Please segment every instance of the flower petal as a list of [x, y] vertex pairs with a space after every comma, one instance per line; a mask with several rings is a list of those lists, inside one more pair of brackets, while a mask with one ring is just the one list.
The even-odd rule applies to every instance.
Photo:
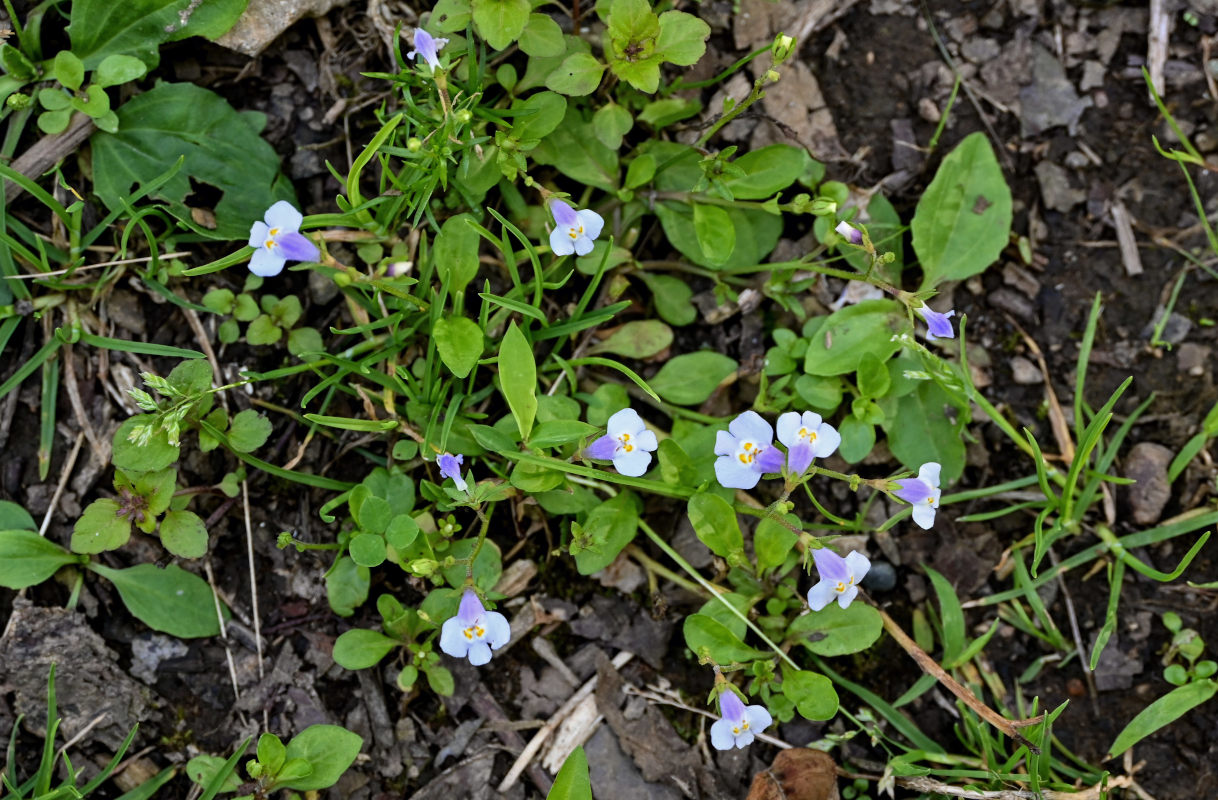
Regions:
[[870, 566], [870, 560], [862, 553], [857, 551], [853, 551], [846, 556], [844, 560], [847, 567], [856, 584], [861, 582], [869, 570]]
[[475, 624], [481, 615], [485, 613], [485, 608], [472, 589], [466, 589], [463, 594], [460, 603], [457, 618], [461, 623], [462, 627], [469, 627]]
[[588, 458], [600, 460], [609, 460], [613, 458], [619, 441], [609, 435], [605, 435], [598, 438], [585, 448], [584, 452], [584, 456]]
[[498, 650], [509, 642], [511, 637], [510, 625], [503, 614], [493, 611], [487, 611], [482, 615], [481, 623], [486, 632], [484, 638], [494, 650]]
[[756, 704], [745, 707], [744, 717], [750, 726], [750, 732], [755, 734], [760, 733], [772, 724], [773, 720], [767, 709], [761, 705]]
[[579, 218], [577, 213], [574, 208], [562, 200], [554, 198], [549, 201], [549, 207], [554, 219], [556, 226], [563, 229], [571, 227], [578, 227], [579, 223]]
[[283, 270], [286, 260], [281, 256], [275, 254], [264, 248], [260, 248], [253, 253], [249, 263], [249, 268], [252, 273], [261, 277], [269, 277], [277, 275]]
[[833, 583], [827, 580], [822, 579], [808, 591], [808, 604], [812, 611], [820, 611], [831, 603], [836, 593]]
[[262, 248], [269, 234], [269, 227], [264, 221], [255, 221], [252, 225], [248, 243], [250, 247]]
[[635, 446], [643, 450], [650, 451], [654, 451], [658, 449], [658, 440], [654, 432], [646, 429], [637, 434], [635, 438]]
[[289, 201], [281, 200], [272, 205], [265, 214], [265, 222], [272, 228], [279, 228], [281, 232], [287, 231], [298, 232], [303, 220], [303, 215]]
[[776, 447], [772, 446], [768, 446], [757, 456], [754, 462], [754, 468], [761, 474], [769, 474], [781, 472], [784, 461], [783, 453]]
[[637, 448], [630, 452], [621, 452], [612, 459], [615, 469], [622, 475], [633, 477], [642, 476], [647, 470], [652, 457], [651, 453], [639, 448]]
[[589, 239], [593, 240], [597, 238], [603, 229], [604, 221], [600, 215], [589, 209], [585, 209], [577, 212], [578, 222], [584, 226], [584, 233]]
[[439, 644], [441, 650], [446, 654], [455, 658], [466, 658], [470, 646], [463, 634], [464, 627], [456, 616], [445, 621], [442, 626]]
[[624, 408], [615, 413], [607, 420], [606, 427], [608, 435], [615, 438], [625, 433], [635, 436], [645, 429], [645, 424], [639, 414], [633, 408]]
[[933, 526], [936, 511], [933, 505], [923, 502], [913, 505], [912, 510], [912, 516], [915, 523], [923, 529], [928, 530]]
[[930, 496], [934, 488], [919, 478], [907, 478], [893, 481], [899, 488], [891, 493], [895, 496], [915, 506], [924, 502], [926, 498]]
[[739, 415], [729, 423], [729, 430], [735, 438], [748, 440], [760, 444], [769, 445], [773, 439], [773, 430], [767, 421], [754, 411], [748, 410]]
[[722, 456], [717, 459], [714, 466], [717, 479], [721, 485], [728, 488], [743, 489], [747, 490], [755, 487], [761, 478], [761, 473], [749, 466], [743, 464], [734, 456]]
[[810, 411], [804, 411], [800, 419], [802, 426], [814, 431], [821, 426], [823, 421], [820, 415]]
[[551, 250], [554, 255], [559, 256], [572, 255], [575, 251], [575, 244], [566, 234], [563, 228], [555, 228], [550, 234], [549, 238]]
[[278, 240], [281, 247], [281, 253], [286, 259], [304, 262], [316, 262], [320, 257], [320, 251], [305, 235], [290, 231], [280, 235]]
[[788, 452], [787, 463], [788, 468], [791, 474], [796, 476], [801, 475], [806, 471], [813, 458], [814, 449], [805, 442], [800, 442], [795, 445], [790, 447]]
[[575, 252], [577, 256], [585, 256], [592, 252], [594, 245], [593, 241], [586, 236], [582, 235], [577, 237], [573, 244]]
[[737, 449], [737, 438], [727, 431], [719, 430], [716, 434], [716, 440], [714, 448], [715, 455], [722, 456], [734, 456]]
[[712, 724], [710, 729], [712, 746], [716, 749], [722, 751], [732, 750], [735, 746], [735, 737], [732, 732], [732, 724], [724, 719], [720, 719]]
[[936, 462], [927, 462], [920, 467], [918, 477], [930, 486], [936, 488], [940, 486], [941, 465]]
[[746, 731], [735, 737], [735, 746], [740, 749], [742, 749], [750, 745], [755, 739], [754, 734], [750, 731]]
[[480, 641], [472, 643], [468, 652], [468, 658], [471, 664], [475, 666], [483, 666], [491, 660], [492, 654], [490, 646], [486, 642]]
[[937, 488], [932, 490], [931, 497], [932, 502], [930, 503], [931, 507], [936, 509], [939, 508], [941, 496], [941, 490]]
[[736, 693], [729, 688], [721, 693], [719, 697], [720, 710], [722, 717], [730, 722], [734, 725], [738, 725], [745, 720], [745, 705]]
[[855, 599], [859, 592], [858, 586], [850, 586], [843, 592], [837, 598], [839, 606], [843, 609], [848, 608], [852, 601]]
[[793, 447], [797, 444], [798, 432], [801, 426], [801, 418], [799, 413], [795, 412], [786, 412], [778, 417], [776, 424], [777, 437], [780, 442], [789, 449]]
[[814, 549], [812, 554], [818, 573], [822, 579], [837, 582], [847, 581], [850, 576], [850, 571], [844, 558], [827, 548]]
[[840, 445], [841, 441], [841, 436], [837, 429], [827, 423], [822, 423], [819, 427], [817, 433], [817, 439], [813, 447], [813, 454], [815, 458], [825, 458], [834, 453]]

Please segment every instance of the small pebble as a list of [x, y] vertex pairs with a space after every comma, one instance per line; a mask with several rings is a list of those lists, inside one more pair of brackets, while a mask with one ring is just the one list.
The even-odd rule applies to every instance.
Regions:
[[872, 561], [871, 567], [860, 584], [867, 590], [873, 592], [885, 592], [890, 591], [896, 586], [896, 571], [891, 564], [883, 560]]
[[1027, 359], [1020, 356], [1014, 356], [1010, 362], [1014, 380], [1017, 384], [1026, 385], [1031, 385], [1043, 382], [1043, 375], [1037, 366]]

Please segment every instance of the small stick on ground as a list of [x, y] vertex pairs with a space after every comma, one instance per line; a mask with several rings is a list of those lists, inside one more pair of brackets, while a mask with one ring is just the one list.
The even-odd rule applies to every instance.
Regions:
[[221, 606], [219, 594], [215, 581], [210, 558], [206, 558], [203, 562], [208, 581], [213, 593], [215, 608], [220, 630], [220, 636], [224, 645], [230, 676], [236, 699], [240, 699], [240, 691], [234, 661], [231, 650]]
[[244, 518], [247, 542], [250, 582], [251, 582], [252, 618], [256, 648], [259, 677], [265, 678], [260, 627], [260, 617], [258, 601], [252, 530], [247, 482], [242, 480], [242, 493], [244, 512]]
[[85, 436], [83, 431], [77, 434], [76, 440], [67, 460], [62, 469], [60, 478], [39, 529], [39, 535], [45, 537], [47, 529], [75, 464], [84, 440]]

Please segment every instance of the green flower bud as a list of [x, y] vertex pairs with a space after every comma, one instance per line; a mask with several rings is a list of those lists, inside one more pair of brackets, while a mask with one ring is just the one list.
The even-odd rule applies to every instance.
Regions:
[[472, 112], [467, 109], [462, 109], [456, 112], [455, 116], [458, 122], [462, 124], [468, 124], [473, 118]]
[[412, 137], [408, 139], [407, 145], [407, 149], [412, 152], [418, 152], [422, 147], [423, 141], [417, 137]]
[[6, 104], [8, 108], [18, 111], [27, 109], [31, 106], [33, 101], [31, 96], [20, 92], [11, 94], [7, 99]]
[[795, 38], [782, 33], [779, 33], [775, 38], [771, 48], [771, 54], [774, 65], [782, 63], [792, 54], [795, 44]]

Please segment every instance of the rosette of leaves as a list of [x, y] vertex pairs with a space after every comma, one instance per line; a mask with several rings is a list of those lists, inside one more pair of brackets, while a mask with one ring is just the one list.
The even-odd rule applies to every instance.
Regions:
[[[264, 798], [277, 791], [284, 790], [315, 793], [336, 784], [359, 754], [364, 742], [361, 736], [340, 726], [317, 723], [305, 729], [286, 744], [275, 734], [263, 733], [258, 740], [255, 757], [247, 762], [246, 771], [254, 786], [244, 785], [236, 774], [237, 755], [227, 760], [217, 756], [207, 755], [196, 756], [187, 763], [186, 771], [192, 781], [210, 790], [210, 795], [253, 789], [254, 793], [245, 795], [238, 799], [255, 797]], [[249, 739], [238, 751], [243, 753]]]
[[[246, 289], [238, 294], [227, 288], [212, 289], [204, 297], [201, 304], [218, 314], [230, 316], [217, 328], [217, 336], [222, 343], [230, 344], [241, 339], [240, 323], [248, 323], [245, 333], [247, 343], [254, 346], [276, 344], [287, 334], [287, 350], [294, 356], [306, 358], [321, 351], [324, 346], [319, 331], [309, 326], [296, 327], [304, 311], [298, 297], [291, 295], [282, 298], [268, 294], [256, 299], [251, 291], [250, 281], [246, 281]], [[261, 279], [251, 276], [260, 285]]]
[[110, 100], [104, 88], [138, 79], [144, 75], [147, 68], [139, 59], [128, 55], [114, 54], [107, 56], [94, 71], [91, 82], [85, 85], [85, 64], [71, 52], [65, 50], [58, 53], [52, 63], [51, 73], [60, 86], [41, 89], [37, 95], [40, 104], [46, 110], [38, 116], [38, 126], [44, 133], [57, 134], [66, 129], [74, 110], [87, 114], [99, 129], [111, 133], [118, 131], [118, 117], [111, 109]]

